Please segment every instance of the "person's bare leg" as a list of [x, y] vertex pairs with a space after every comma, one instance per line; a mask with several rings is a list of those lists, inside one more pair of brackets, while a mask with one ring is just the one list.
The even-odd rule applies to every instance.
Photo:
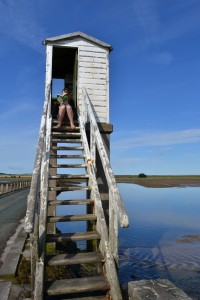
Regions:
[[73, 130], [75, 127], [73, 119], [73, 111], [71, 107], [69, 106], [66, 107], [67, 114], [69, 118], [70, 122], [70, 126]]
[[65, 107], [66, 106], [62, 105], [59, 107], [58, 122], [57, 128], [61, 128], [62, 124], [62, 122], [65, 112]]

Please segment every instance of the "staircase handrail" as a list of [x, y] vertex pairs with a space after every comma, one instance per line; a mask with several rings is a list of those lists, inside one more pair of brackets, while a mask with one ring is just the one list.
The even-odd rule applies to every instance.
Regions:
[[[82, 88], [83, 94], [83, 110], [84, 122], [86, 123], [88, 117], [91, 125], [92, 125], [93, 135], [102, 163], [102, 164], [105, 174], [109, 188], [111, 199], [112, 208], [117, 216], [118, 216], [118, 220], [121, 227], [128, 227], [129, 223], [127, 214], [125, 208], [123, 204], [123, 201], [114, 176], [104, 144], [94, 115], [91, 103], [91, 101], [85, 87]], [[92, 156], [90, 160], [93, 160]]]
[[[97, 217], [97, 222], [96, 227], [101, 236], [101, 240], [99, 246], [105, 260], [105, 265], [107, 278], [110, 284], [110, 288], [111, 298], [117, 300], [122, 300], [122, 296], [119, 283], [118, 278], [115, 261], [110, 244], [108, 230], [102, 205], [102, 203], [98, 186], [95, 174], [95, 168], [93, 164], [89, 163], [87, 166], [87, 170], [89, 175], [89, 185], [92, 185], [91, 197], [95, 202], [95, 213]], [[84, 120], [83, 122], [83, 118], [79, 113], [79, 123], [82, 140], [83, 145], [86, 158], [86, 161], [90, 161], [91, 154], [86, 134]]]
[[32, 177], [30, 190], [27, 201], [27, 208], [25, 220], [25, 231], [28, 233], [32, 233], [34, 229], [35, 210], [39, 200], [36, 198], [38, 198], [38, 194], [40, 182], [41, 166], [43, 153], [45, 145], [44, 144], [44, 139], [46, 131], [46, 123], [48, 111], [49, 111], [48, 107], [50, 104], [50, 100], [51, 87], [50, 84], [47, 88], [47, 90], [43, 107], [43, 111], [41, 119], [39, 134], [35, 159]]

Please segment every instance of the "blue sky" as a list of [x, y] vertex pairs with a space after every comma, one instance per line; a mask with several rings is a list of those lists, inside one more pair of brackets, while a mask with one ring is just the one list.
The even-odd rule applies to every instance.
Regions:
[[112, 45], [114, 50], [110, 53], [110, 121], [114, 127], [114, 131], [111, 137], [111, 158], [114, 174], [138, 174], [142, 172], [151, 175], [180, 174], [199, 174], [200, 158], [200, 100], [200, 0], [163, 0], [78, 0], [74, 1], [62, 0], [37, 0], [33, 1], [21, 0], [0, 0], [0, 85], [1, 89], [0, 102], [1, 106], [0, 115], [1, 128], [0, 133], [0, 172], [15, 173], [32, 173], [44, 98], [45, 64], [45, 49], [41, 42], [46, 38], [76, 31], [81, 31]]

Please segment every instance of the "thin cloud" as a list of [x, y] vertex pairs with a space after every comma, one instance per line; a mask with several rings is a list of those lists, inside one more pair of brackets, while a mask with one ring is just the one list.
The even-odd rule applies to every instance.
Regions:
[[163, 65], [168, 65], [173, 61], [173, 57], [172, 54], [166, 51], [165, 51], [161, 53], [159, 53], [154, 55], [149, 58], [149, 62]]
[[160, 22], [159, 17], [156, 1], [152, 0], [146, 0], [142, 1], [138, 0], [133, 1], [133, 9], [136, 20], [137, 23], [138, 21], [138, 26], [142, 29], [143, 35], [143, 40], [148, 44], [156, 41], [157, 39], [158, 31], [160, 26]]
[[176, 10], [172, 15], [171, 13], [170, 21], [166, 22], [165, 29], [163, 29], [159, 36], [158, 42], [162, 43], [176, 38], [183, 35], [187, 34], [192, 31], [196, 29], [199, 29], [200, 21], [200, 4], [198, 0], [195, 5], [194, 1], [190, 1], [191, 2], [188, 2], [186, 8], [185, 6], [183, 11], [181, 5]]
[[23, 169], [23, 167], [22, 169], [20, 164], [20, 166], [14, 165], [10, 165], [12, 166], [8, 166], [8, 169], [15, 171], [22, 171]]
[[4, 2], [0, 0], [0, 31], [23, 44], [37, 51], [38, 52], [43, 53], [43, 49], [41, 43], [45, 36], [45, 32], [41, 25], [37, 23], [36, 18], [37, 15], [36, 8], [34, 5], [34, 2], [30, 1], [18, 0], [17, 2], [14, 0], [8, 0]]
[[12, 105], [11, 109], [6, 111], [7, 112], [3, 111], [0, 115], [0, 120], [7, 120], [11, 118], [16, 115], [20, 115], [20, 114], [33, 112], [34, 109], [35, 111], [35, 107], [32, 104], [28, 103], [23, 103], [22, 101], [21, 105], [18, 101], [16, 105], [17, 106]]
[[129, 132], [128, 136], [133, 136], [130, 138], [121, 138], [117, 141], [113, 141], [112, 143], [112, 147], [118, 149], [125, 149], [130, 150], [130, 148], [134, 148], [148, 146], [161, 146], [183, 144], [195, 143], [200, 142], [200, 129], [186, 129], [188, 130], [173, 131], [151, 132], [139, 131], [141, 132], [135, 131], [137, 132]]
[[199, 1], [185, 1], [184, 4], [181, 2], [174, 3], [173, 6], [166, 4], [165, 14], [168, 17], [164, 19], [161, 14], [163, 14], [159, 6], [159, 2], [155, 0], [135, 0], [132, 5], [134, 14], [133, 27], [137, 26], [138, 31], [136, 36], [139, 38], [141, 45], [145, 48], [153, 44], [161, 44], [178, 37], [188, 33], [194, 30], [199, 28], [200, 22], [200, 6]]

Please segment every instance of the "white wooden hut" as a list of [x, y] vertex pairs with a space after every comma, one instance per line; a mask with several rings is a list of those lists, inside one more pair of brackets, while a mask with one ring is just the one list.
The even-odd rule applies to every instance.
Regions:
[[46, 46], [47, 62], [46, 86], [52, 83], [52, 79], [64, 79], [64, 86], [71, 86], [75, 102], [81, 110], [82, 87], [85, 87], [89, 95], [96, 114], [97, 121], [101, 123], [109, 123], [109, 53], [113, 48], [108, 44], [81, 32], [74, 32], [67, 34], [48, 38], [43, 42]]

